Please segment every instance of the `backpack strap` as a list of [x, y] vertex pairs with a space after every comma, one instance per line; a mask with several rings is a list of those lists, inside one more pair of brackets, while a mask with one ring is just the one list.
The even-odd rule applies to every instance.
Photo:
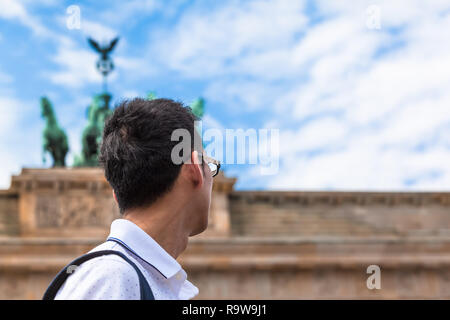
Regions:
[[126, 255], [121, 252], [113, 250], [101, 250], [88, 253], [74, 260], [66, 266], [58, 273], [49, 286], [43, 296], [43, 300], [53, 300], [57, 293], [60, 288], [73, 271], [72, 268], [77, 267], [86, 261], [100, 256], [112, 254], [118, 255], [131, 265], [134, 268], [138, 275], [140, 286], [140, 294], [141, 300], [154, 300], [153, 294], [144, 276], [140, 270]]

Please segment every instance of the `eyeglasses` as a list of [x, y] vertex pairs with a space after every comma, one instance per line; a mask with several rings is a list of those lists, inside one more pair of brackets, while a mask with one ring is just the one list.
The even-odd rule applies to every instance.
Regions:
[[219, 172], [221, 165], [219, 161], [212, 158], [206, 155], [203, 155], [203, 158], [207, 163], [211, 171], [212, 177], [216, 177]]

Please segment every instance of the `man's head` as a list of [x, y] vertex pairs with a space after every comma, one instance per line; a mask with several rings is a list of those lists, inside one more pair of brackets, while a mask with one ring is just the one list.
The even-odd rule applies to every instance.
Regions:
[[[201, 160], [203, 153], [201, 146], [196, 149], [194, 143], [194, 135], [198, 135], [194, 126], [195, 117], [190, 109], [177, 102], [167, 99], [160, 99], [148, 100], [136, 98], [130, 101], [125, 101], [118, 105], [112, 114], [105, 123], [102, 143], [100, 149], [99, 162], [105, 170], [105, 176], [113, 189], [121, 213], [126, 215], [130, 210], [146, 208], [161, 202], [182, 204], [186, 216], [178, 218], [187, 220], [191, 224], [192, 236], [206, 229], [211, 198], [212, 180], [211, 172], [207, 164]], [[185, 163], [175, 164], [171, 157], [173, 148], [180, 142], [171, 140], [173, 132], [178, 129], [187, 130], [192, 138], [190, 152], [182, 155]]]

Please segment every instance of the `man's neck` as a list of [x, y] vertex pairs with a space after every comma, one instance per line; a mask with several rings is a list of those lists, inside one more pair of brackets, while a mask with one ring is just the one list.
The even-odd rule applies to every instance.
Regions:
[[173, 210], [176, 208], [169, 208], [163, 209], [159, 206], [152, 206], [142, 210], [134, 210], [126, 213], [123, 218], [128, 220], [134, 223], [150, 236], [167, 252], [175, 259], [186, 249], [190, 232], [186, 230], [182, 217], [184, 216], [182, 210]]

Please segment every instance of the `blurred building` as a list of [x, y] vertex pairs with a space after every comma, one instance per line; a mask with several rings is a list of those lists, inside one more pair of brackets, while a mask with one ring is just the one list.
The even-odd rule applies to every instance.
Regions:
[[[375, 299], [450, 298], [450, 193], [374, 192], [311, 192], [233, 191], [234, 180], [221, 174], [214, 181], [210, 223], [207, 232], [190, 239], [188, 248], [179, 259], [190, 279], [200, 290], [199, 299]], [[72, 168], [68, 169], [23, 169], [20, 175], [13, 177], [10, 190], [0, 190], [0, 299], [40, 299], [48, 284], [60, 269], [76, 257], [88, 251], [105, 240], [112, 220], [119, 217], [118, 209], [112, 198], [111, 190], [100, 168]], [[371, 275], [367, 270], [372, 264], [380, 268], [380, 289], [369, 289], [366, 282]]]

